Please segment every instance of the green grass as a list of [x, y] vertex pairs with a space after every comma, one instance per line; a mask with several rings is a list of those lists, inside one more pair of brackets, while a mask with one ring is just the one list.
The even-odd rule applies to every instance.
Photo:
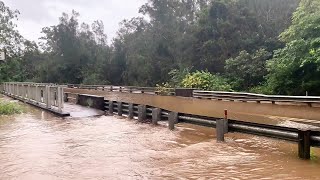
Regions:
[[9, 102], [1, 100], [0, 101], [0, 115], [8, 115], [19, 114], [23, 112], [23, 109], [18, 103], [14, 102]]

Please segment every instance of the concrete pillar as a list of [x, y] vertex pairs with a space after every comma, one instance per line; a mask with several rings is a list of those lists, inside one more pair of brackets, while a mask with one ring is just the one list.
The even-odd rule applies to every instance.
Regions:
[[28, 84], [27, 89], [27, 97], [29, 101], [30, 99], [31, 93], [31, 89], [30, 84]]
[[110, 100], [109, 103], [109, 114], [113, 114], [114, 110], [113, 109], [114, 106], [113, 101]]
[[178, 122], [178, 113], [174, 112], [170, 112], [169, 115], [168, 122], [168, 126], [170, 130], [174, 130], [176, 122], [177, 124]]
[[62, 112], [62, 97], [61, 95], [62, 91], [61, 93], [62, 88], [60, 87], [58, 87], [57, 90], [57, 96], [58, 110], [60, 112]]
[[40, 100], [39, 96], [40, 92], [39, 94], [39, 89], [38, 84], [35, 88], [35, 100], [37, 103], [40, 102], [39, 98]]
[[147, 116], [146, 115], [146, 105], [139, 105], [138, 108], [138, 121], [141, 122], [145, 121]]
[[122, 102], [118, 102], [117, 104], [119, 105], [117, 105], [118, 111], [118, 116], [122, 116], [123, 113], [122, 108]]
[[128, 115], [128, 119], [133, 119], [134, 117], [134, 105], [131, 103], [130, 103], [128, 108], [129, 110]]
[[153, 108], [152, 113], [152, 124], [154, 125], [158, 125], [158, 121], [162, 120], [161, 119], [161, 109], [159, 108]]
[[61, 92], [60, 96], [61, 94], [61, 107], [64, 108], [64, 94], [65, 96], [64, 92], [64, 88], [63, 87], [59, 87], [62, 89], [60, 90]]
[[223, 142], [225, 141], [224, 137], [225, 131], [225, 120], [223, 119], [220, 119], [216, 120], [216, 134], [217, 142]]
[[50, 86], [46, 86], [47, 91], [46, 95], [47, 93], [47, 99], [46, 104], [48, 109], [49, 108], [50, 110], [51, 106], [51, 90]]
[[298, 133], [298, 144], [299, 154], [299, 158], [307, 160], [311, 159], [310, 158], [310, 149], [311, 145], [310, 140], [311, 142], [310, 135], [311, 131], [309, 130], [299, 130]]

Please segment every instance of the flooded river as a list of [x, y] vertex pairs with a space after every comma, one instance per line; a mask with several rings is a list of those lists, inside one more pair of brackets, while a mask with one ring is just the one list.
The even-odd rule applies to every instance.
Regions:
[[[234, 134], [229, 134], [226, 143], [216, 143], [214, 129], [186, 124], [180, 124], [176, 130], [172, 132], [162, 125], [155, 127], [149, 124], [140, 124], [135, 121], [117, 117], [107, 116], [83, 118], [72, 118], [62, 119], [37, 109], [28, 107], [28, 113], [11, 117], [0, 117], [0, 180], [15, 179], [39, 180], [48, 179], [200, 179], [320, 179], [320, 162], [317, 158], [311, 161], [298, 160], [297, 155], [297, 145], [271, 139], [248, 135]], [[313, 155], [320, 156], [319, 149], [313, 149]]]

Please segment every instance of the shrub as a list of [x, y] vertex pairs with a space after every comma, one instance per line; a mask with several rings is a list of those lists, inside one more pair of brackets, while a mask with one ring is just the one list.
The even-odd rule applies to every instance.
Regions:
[[0, 100], [0, 115], [9, 115], [18, 114], [23, 112], [22, 108], [18, 103], [12, 102], [5, 102]]
[[158, 83], [156, 86], [156, 93], [159, 95], [171, 95], [172, 89], [172, 88], [169, 83], [163, 83], [159, 85]]
[[203, 90], [223, 91], [232, 91], [232, 89], [230, 85], [228, 84], [226, 79], [218, 75], [211, 74], [210, 72], [206, 71], [195, 71], [197, 72], [187, 74], [186, 76], [181, 83], [183, 87], [188, 88], [195, 88]]

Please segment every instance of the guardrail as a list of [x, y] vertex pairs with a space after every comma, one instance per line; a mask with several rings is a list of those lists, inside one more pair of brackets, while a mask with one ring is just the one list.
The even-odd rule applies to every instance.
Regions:
[[[70, 88], [75, 88], [92, 90], [96, 90], [114, 92], [133, 93], [152, 94], [159, 94], [159, 93], [155, 87], [145, 87], [127, 86], [120, 86], [94, 85], [86, 85], [72, 84], [68, 84], [67, 87]], [[175, 89], [171, 88], [162, 88], [170, 95], [174, 95], [175, 93], [174, 94]]]
[[159, 121], [168, 121], [168, 126], [171, 131], [175, 128], [175, 124], [180, 123], [189, 123], [208, 127], [217, 128], [217, 140], [219, 141], [224, 140], [224, 134], [231, 132], [236, 132], [249, 134], [273, 138], [293, 142], [298, 144], [299, 157], [303, 159], [310, 159], [310, 147], [320, 147], [320, 131], [313, 129], [301, 129], [261, 124], [227, 119], [227, 117], [224, 119], [189, 114], [174, 112], [154, 107], [123, 102], [105, 100], [105, 109], [107, 113], [111, 114], [115, 114], [121, 116], [125, 116], [131, 119], [136, 119], [140, 122], [148, 121], [148, 119], [151, 119], [152, 124], [157, 125]]
[[314, 103], [320, 103], [320, 97], [314, 96], [290, 96], [272, 95], [268, 95], [249, 93], [228, 92], [216, 91], [206, 91], [194, 90], [193, 93], [193, 97], [196, 98], [202, 99], [221, 100], [237, 101], [246, 102], [255, 102], [259, 103], [264, 102], [269, 102], [273, 104], [278, 103], [276, 102], [282, 103], [280, 102], [295, 103], [304, 103], [310, 106]]
[[25, 102], [39, 107], [45, 109], [49, 110], [53, 112], [62, 116], [64, 116], [68, 115], [67, 113], [63, 113], [62, 110], [64, 106], [64, 93], [63, 86], [59, 86], [54, 84], [36, 83], [25, 83], [15, 82], [12, 82], [8, 83], [3, 83], [2, 85], [4, 94], [11, 97]]

